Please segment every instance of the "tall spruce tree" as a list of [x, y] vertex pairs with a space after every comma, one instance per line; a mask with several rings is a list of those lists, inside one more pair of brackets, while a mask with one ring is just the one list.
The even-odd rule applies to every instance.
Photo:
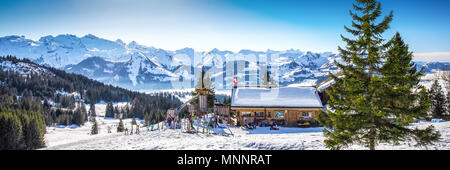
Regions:
[[33, 115], [22, 115], [23, 127], [23, 142], [25, 145], [25, 149], [33, 149], [40, 148], [45, 146], [44, 138], [45, 130], [45, 124], [41, 115], [37, 115], [41, 113], [30, 113]]
[[117, 128], [117, 132], [123, 132], [124, 130], [124, 125], [121, 117], [120, 120], [120, 121]]
[[270, 77], [270, 75], [268, 71], [265, 71], [265, 74], [263, 75], [262, 82], [262, 87], [266, 87], [267, 88], [272, 87], [276, 87], [277, 85], [274, 80]]
[[[198, 81], [193, 92], [192, 93], [193, 96], [195, 96], [200, 93], [200, 90], [205, 89], [207, 92], [207, 102], [208, 108], [210, 108], [214, 107], [215, 93], [212, 81], [209, 75], [205, 72], [203, 67], [202, 66], [202, 71], [201, 73]], [[196, 98], [190, 103], [194, 104], [198, 103], [198, 98]]]
[[105, 115], [105, 117], [114, 117], [114, 107], [112, 102], [108, 102], [106, 106]]
[[[446, 104], [447, 102], [447, 110], [448, 114], [450, 114], [450, 89], [448, 89], [447, 91], [446, 102], [447, 100]], [[446, 120], [449, 120], [450, 115], [448, 115], [447, 114]]]
[[22, 124], [20, 120], [16, 114], [1, 112], [0, 113], [0, 150], [13, 149], [17, 149], [17, 148], [22, 137], [23, 132], [22, 131]]
[[90, 117], [94, 117], [95, 118], [96, 117], [95, 104], [91, 99], [91, 101], [89, 111]]
[[85, 120], [85, 114], [84, 116], [81, 110], [81, 108], [77, 108], [73, 113], [72, 118], [72, 123], [78, 125], [83, 125]]
[[447, 104], [446, 98], [443, 91], [441, 86], [438, 82], [438, 80], [435, 80], [430, 89], [430, 94], [431, 104], [430, 109], [431, 107], [431, 115], [435, 118], [444, 118], [447, 114], [448, 107]]
[[96, 120], [94, 117], [93, 123], [90, 134], [93, 135], [98, 134], [98, 125]]
[[360, 144], [374, 151], [378, 143], [396, 143], [407, 140], [415, 140], [418, 145], [427, 145], [439, 139], [440, 135], [432, 126], [422, 129], [411, 129], [406, 126], [415, 118], [425, 115], [429, 106], [429, 101], [426, 97], [426, 90], [417, 85], [422, 74], [422, 70], [418, 71], [411, 61], [412, 53], [408, 51], [408, 47], [403, 42], [398, 33], [391, 40], [385, 43], [381, 35], [388, 29], [393, 17], [393, 11], [378, 23], [377, 22], [381, 14], [381, 4], [373, 0], [357, 0], [353, 5], [354, 11], [350, 11], [353, 21], [352, 28], [344, 27], [355, 39], [347, 38], [341, 35], [342, 40], [347, 43], [346, 49], [338, 47], [342, 58], [345, 63], [334, 62], [342, 71], [343, 76], [330, 75], [336, 83], [327, 93], [330, 94], [329, 109], [319, 115], [319, 122], [325, 126], [324, 135], [328, 138], [324, 141], [327, 148], [338, 149], [347, 147], [352, 144]]
[[133, 117], [131, 124], [133, 125], [137, 125], [136, 119]]
[[80, 107], [81, 111], [81, 112], [84, 118], [84, 119], [83, 123], [84, 122], [88, 121], [88, 116], [85, 104], [82, 102], [81, 103], [81, 109]]

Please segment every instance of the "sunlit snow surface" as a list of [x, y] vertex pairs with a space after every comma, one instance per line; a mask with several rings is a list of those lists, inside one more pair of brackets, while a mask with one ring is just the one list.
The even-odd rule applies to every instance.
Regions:
[[[162, 150], [187, 150], [191, 149], [196, 150], [221, 150], [225, 149], [248, 150], [319, 150], [326, 149], [323, 142], [325, 138], [323, 137], [322, 128], [287, 128], [281, 127], [279, 131], [272, 131], [267, 128], [258, 128], [253, 131], [247, 131], [237, 127], [230, 128], [234, 136], [207, 135], [202, 133], [194, 134], [183, 133], [182, 130], [173, 130], [164, 128], [163, 130], [149, 131], [145, 128], [141, 128], [141, 134], [126, 135], [115, 132], [115, 127], [112, 128], [113, 133], [107, 133], [107, 126], [112, 126], [117, 125], [119, 120], [96, 118], [100, 127], [100, 131], [98, 135], [88, 135], [92, 124], [88, 123], [79, 128], [72, 129], [68, 127], [64, 128], [48, 127], [45, 137], [48, 147], [43, 149], [58, 150], [136, 150], [149, 150], [153, 149]], [[384, 144], [379, 145], [376, 149], [385, 150], [413, 150], [417, 149], [442, 150], [446, 150], [450, 149], [450, 122], [444, 122], [442, 123], [426, 123], [412, 124], [411, 128], [417, 126], [421, 128], [431, 125], [435, 126], [442, 134], [442, 139], [435, 144], [427, 147], [414, 147], [415, 142], [408, 143], [403, 141], [400, 145]], [[131, 119], [125, 119], [125, 127], [130, 128]], [[367, 149], [363, 147], [354, 145], [347, 149]]]

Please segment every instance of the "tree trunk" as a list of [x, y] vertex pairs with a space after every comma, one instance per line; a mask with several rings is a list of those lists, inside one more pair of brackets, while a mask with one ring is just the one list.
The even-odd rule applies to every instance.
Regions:
[[369, 141], [369, 149], [371, 150], [375, 150], [375, 141], [374, 137], [375, 133], [374, 135], [375, 130], [374, 132], [374, 127], [372, 126], [369, 133], [370, 134]]
[[370, 141], [370, 144], [369, 149], [371, 150], [375, 150], [375, 148], [374, 141]]

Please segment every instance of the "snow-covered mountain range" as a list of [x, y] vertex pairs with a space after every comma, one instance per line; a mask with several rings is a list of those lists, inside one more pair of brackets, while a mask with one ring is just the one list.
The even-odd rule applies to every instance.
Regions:
[[[237, 78], [240, 84], [259, 85], [266, 70], [261, 65], [268, 64], [271, 74], [278, 75], [276, 79], [281, 86], [313, 85], [328, 77], [328, 72], [338, 72], [333, 60], [340, 61], [339, 55], [329, 52], [323, 53], [305, 52], [297, 50], [276, 51], [268, 50], [264, 52], [259, 51], [243, 50], [238, 52], [222, 51], [217, 49], [207, 52], [200, 52], [190, 48], [186, 48], [174, 51], [167, 50], [144, 46], [139, 44], [134, 41], [127, 44], [121, 40], [111, 41], [89, 34], [82, 37], [71, 35], [45, 36], [36, 41], [27, 39], [23, 36], [10, 36], [0, 37], [0, 56], [12, 55], [18, 58], [26, 58], [40, 64], [50, 66], [70, 72], [84, 75], [88, 77], [106, 83], [134, 90], [146, 91], [162, 89], [185, 88], [193, 88], [202, 66], [208, 71], [216, 89], [223, 89], [232, 88], [233, 76]], [[426, 66], [426, 71], [430, 72], [434, 69], [450, 69], [450, 63], [426, 63], [418, 62], [419, 66]], [[186, 82], [174, 85], [174, 82]]]

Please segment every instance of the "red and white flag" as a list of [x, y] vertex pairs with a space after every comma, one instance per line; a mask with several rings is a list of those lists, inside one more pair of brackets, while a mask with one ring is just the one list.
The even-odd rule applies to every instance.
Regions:
[[233, 77], [233, 83], [237, 85], [238, 83], [236, 77]]

